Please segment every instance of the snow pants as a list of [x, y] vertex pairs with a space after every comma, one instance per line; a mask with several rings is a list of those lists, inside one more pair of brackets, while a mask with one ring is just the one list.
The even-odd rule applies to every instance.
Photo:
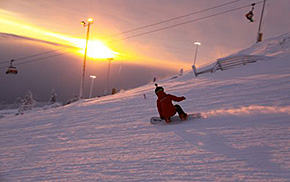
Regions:
[[174, 106], [176, 110], [180, 117], [181, 116], [183, 115], [184, 117], [186, 114], [181, 107], [182, 106], [180, 106], [176, 104], [175, 106], [174, 104]]

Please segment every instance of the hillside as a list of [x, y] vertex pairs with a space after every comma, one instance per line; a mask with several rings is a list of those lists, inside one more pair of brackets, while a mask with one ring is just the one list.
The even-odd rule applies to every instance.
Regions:
[[[269, 56], [269, 59], [250, 64], [226, 71], [218, 71], [212, 74], [203, 74], [197, 77], [191, 72], [186, 73], [182, 76], [175, 77], [157, 82], [165, 88], [165, 92], [180, 96], [184, 95], [187, 99], [180, 104], [186, 112], [200, 112], [204, 118], [166, 125], [152, 125], [148, 122], [152, 116], [157, 116], [156, 99], [154, 92], [154, 85], [150, 84], [110, 96], [99, 98], [83, 100], [66, 106], [52, 109], [32, 111], [16, 116], [8, 116], [0, 119], [0, 181], [135, 181], [245, 181], [288, 181], [290, 177], [290, 94], [290, 68], [289, 33], [253, 46], [236, 54], [256, 54]], [[287, 38], [283, 46], [279, 43]], [[269, 51], [271, 47], [277, 51], [273, 52]], [[143, 94], [147, 95], [145, 100]]]

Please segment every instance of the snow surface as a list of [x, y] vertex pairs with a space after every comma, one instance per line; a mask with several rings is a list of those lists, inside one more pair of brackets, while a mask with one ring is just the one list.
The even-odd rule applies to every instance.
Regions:
[[[32, 111], [16, 116], [7, 116], [0, 119], [0, 181], [137, 181], [141, 182], [158, 181], [282, 181], [290, 181], [290, 56], [289, 49], [284, 47], [277, 48], [282, 40], [290, 34], [286, 34], [243, 50], [241, 54], [255, 54], [270, 56], [270, 59], [256, 62], [239, 68], [202, 75], [196, 78], [191, 71], [174, 79], [163, 80], [158, 84], [164, 87], [166, 92], [180, 96], [184, 95], [188, 99], [180, 103], [186, 112], [202, 112], [203, 118], [179, 123], [164, 125], [153, 125], [149, 123], [150, 117], [158, 115], [156, 107], [156, 97], [154, 93], [154, 84], [150, 84], [110, 96], [99, 98], [83, 100], [63, 107]], [[146, 100], [142, 95], [146, 94]]]

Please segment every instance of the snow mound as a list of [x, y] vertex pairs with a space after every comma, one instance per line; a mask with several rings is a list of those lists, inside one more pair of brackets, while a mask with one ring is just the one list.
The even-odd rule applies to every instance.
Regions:
[[289, 32], [282, 35], [272, 38], [266, 40], [260, 43], [254, 45], [244, 50], [234, 54], [235, 55], [239, 54], [256, 55], [273, 56], [277, 56], [281, 54], [290, 53], [290, 32]]
[[[278, 60], [283, 59], [287, 59], [290, 54], [290, 32], [285, 34], [272, 38], [266, 40], [261, 43], [255, 44], [248, 48], [230, 55], [219, 59], [213, 63], [207, 65], [199, 68], [196, 70], [196, 74], [198, 75], [206, 73], [213, 73], [219, 70], [226, 70], [235, 68], [243, 66], [250, 63], [254, 63], [267, 60], [273, 60], [277, 58]], [[267, 62], [260, 65], [263, 69], [267, 68], [272, 70], [276, 70], [274, 64], [267, 65]], [[288, 64], [286, 62], [285, 68], [289, 66], [289, 61]], [[249, 72], [255, 72], [256, 68]]]

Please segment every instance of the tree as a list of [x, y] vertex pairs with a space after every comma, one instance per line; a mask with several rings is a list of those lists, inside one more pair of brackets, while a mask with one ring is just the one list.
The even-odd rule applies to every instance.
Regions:
[[37, 103], [37, 102], [33, 97], [33, 96], [32, 92], [28, 91], [25, 96], [23, 100], [22, 98], [22, 103], [20, 107], [18, 109], [18, 113], [16, 114], [23, 114], [23, 112], [28, 110], [32, 110], [32, 109]]
[[79, 100], [79, 97], [76, 95], [74, 95], [74, 97], [69, 99], [66, 104], [69, 104], [75, 102]]
[[54, 89], [52, 89], [51, 95], [49, 101], [49, 105], [51, 105], [57, 102], [57, 98], [56, 100], [57, 97], [57, 94], [56, 94]]

